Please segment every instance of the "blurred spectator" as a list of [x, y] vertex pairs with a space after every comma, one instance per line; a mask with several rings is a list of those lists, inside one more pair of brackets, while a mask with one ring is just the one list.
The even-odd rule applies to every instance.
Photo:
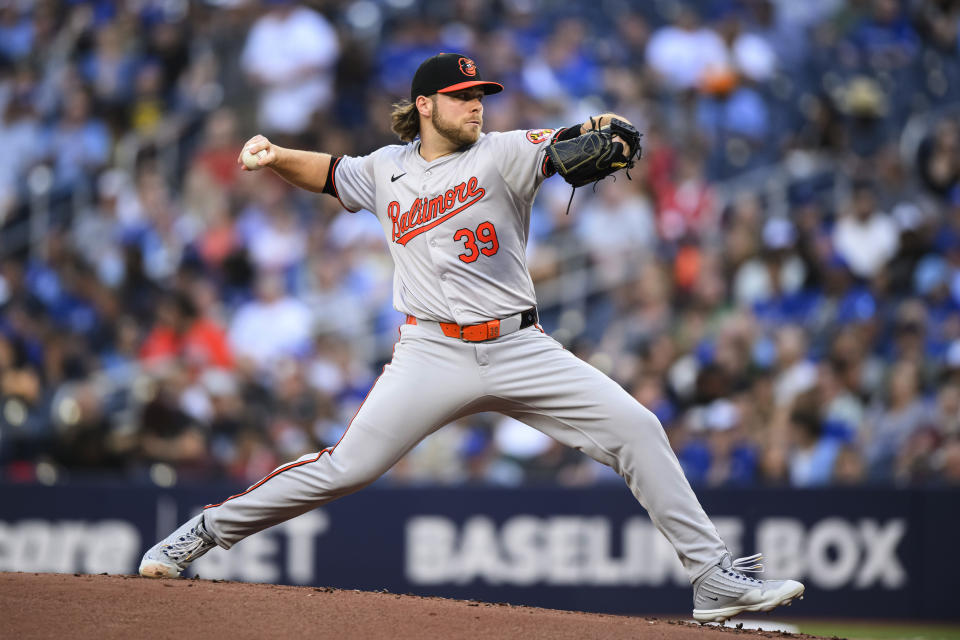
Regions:
[[190, 56], [191, 36], [195, 26], [188, 20], [187, 6], [170, 3], [154, 3], [141, 9], [142, 28], [147, 31], [147, 42], [144, 47], [145, 57], [160, 69], [159, 94], [169, 97], [178, 80], [190, 66]]
[[145, 64], [140, 66], [135, 77], [133, 95], [130, 99], [130, 128], [141, 135], [148, 136], [154, 135], [158, 130], [168, 106], [163, 90], [163, 70], [158, 64]]
[[939, 121], [933, 131], [922, 142], [919, 148], [917, 161], [920, 177], [927, 188], [940, 197], [952, 196], [960, 183], [960, 126], [954, 119], [944, 118]]
[[833, 99], [838, 110], [845, 116], [843, 125], [845, 130], [846, 144], [849, 148], [850, 153], [861, 158], [870, 158], [882, 153], [882, 143], [887, 136], [883, 130], [891, 108], [889, 95], [877, 81], [868, 76], [859, 75], [853, 77], [835, 89]]
[[473, 428], [465, 436], [459, 453], [463, 460], [464, 470], [466, 475], [464, 481], [471, 484], [477, 484], [499, 486], [516, 486], [523, 483], [523, 471], [516, 463], [502, 456], [488, 433], [480, 428]]
[[731, 52], [734, 65], [740, 75], [752, 82], [762, 83], [771, 79], [777, 67], [777, 55], [772, 44], [772, 38], [763, 37], [748, 27], [744, 21], [744, 17], [731, 10], [724, 24], [720, 26], [720, 32], [726, 41]]
[[53, 162], [56, 186], [61, 189], [89, 188], [88, 180], [90, 175], [102, 168], [109, 159], [111, 144], [110, 135], [104, 122], [93, 114], [90, 95], [83, 89], [70, 91], [64, 98], [62, 113], [49, 132], [49, 143], [46, 149], [47, 155]]
[[133, 34], [124, 31], [124, 26], [118, 22], [111, 21], [100, 24], [95, 33], [95, 43], [94, 48], [84, 61], [81, 68], [84, 78], [93, 89], [93, 94], [99, 102], [116, 111], [122, 111], [130, 97], [137, 71], [138, 61], [134, 54], [133, 42], [128, 38]]
[[896, 253], [899, 242], [899, 233], [891, 217], [877, 208], [877, 203], [874, 187], [864, 183], [855, 184], [849, 212], [841, 216], [833, 233], [833, 240], [837, 253], [857, 276], [868, 279], [877, 274]]
[[302, 234], [294, 211], [284, 202], [268, 211], [262, 227], [249, 241], [249, 248], [251, 259], [258, 270], [286, 272], [299, 265], [306, 255], [306, 241]]
[[[350, 285], [347, 275], [349, 268], [345, 255], [338, 252], [329, 252], [325, 255], [316, 255], [308, 259], [305, 272], [302, 276], [305, 280], [301, 285], [305, 291], [300, 297], [310, 309], [317, 322], [318, 328], [351, 339], [361, 338], [372, 329], [369, 316], [371, 312], [370, 300], [364, 297], [363, 293]], [[329, 311], [336, 310], [335, 314]]]
[[35, 31], [35, 26], [28, 13], [15, 3], [6, 3], [0, 10], [0, 62], [17, 62], [27, 57], [33, 48]]
[[14, 337], [0, 334], [0, 432], [2, 436], [0, 453], [5, 460], [28, 459], [42, 454], [55, 442], [52, 423], [44, 417], [49, 411], [49, 390], [44, 388], [36, 365], [30, 362], [26, 344]]
[[928, 415], [928, 410], [920, 394], [919, 372], [915, 363], [907, 361], [899, 361], [891, 367], [885, 398], [887, 402], [872, 409], [867, 419], [866, 440], [864, 450], [870, 479], [882, 481], [891, 479], [893, 472], [893, 461], [914, 432], [926, 422]]
[[198, 372], [209, 367], [228, 369], [233, 366], [233, 358], [223, 330], [209, 318], [201, 317], [191, 300], [184, 294], [167, 295], [157, 304], [157, 323], [146, 336], [139, 355], [146, 365], [163, 366], [171, 360], [180, 360], [189, 372]]
[[124, 275], [123, 252], [119, 242], [123, 232], [122, 223], [118, 216], [118, 202], [130, 188], [127, 182], [127, 177], [118, 169], [111, 169], [103, 172], [99, 177], [96, 185], [97, 198], [95, 204], [80, 212], [72, 229], [72, 240], [78, 251], [95, 270], [101, 281], [113, 287], [118, 286]]
[[931, 426], [945, 439], [953, 438], [960, 436], [960, 384], [956, 381], [949, 381], [942, 386], [937, 394], [936, 401], [936, 406], [930, 421]]
[[866, 473], [864, 467], [864, 463], [858, 450], [854, 447], [849, 445], [841, 448], [837, 453], [834, 466], [832, 478], [833, 482], [840, 485], [851, 486], [855, 486], [863, 483]]
[[[43, 156], [41, 123], [36, 113], [32, 102], [31, 85], [15, 86], [20, 83], [15, 80], [11, 93], [5, 105], [0, 100], [0, 135], [10, 149], [16, 149], [17, 153], [0, 154], [0, 224], [4, 221], [19, 199], [23, 196], [25, 179], [28, 171]], [[31, 79], [26, 79], [25, 83], [30, 83]]]
[[946, 484], [955, 485], [960, 485], [960, 439], [952, 439], [946, 444], [938, 455], [942, 467], [941, 476]]
[[558, 22], [538, 53], [527, 61], [523, 69], [524, 88], [531, 96], [544, 100], [564, 101], [573, 98], [581, 98], [596, 92], [600, 78], [599, 70], [586, 46], [586, 26], [581, 20], [569, 18]]
[[[222, 108], [210, 114], [207, 120], [201, 144], [194, 155], [191, 170], [188, 176], [188, 193], [205, 189], [208, 184], [211, 188], [230, 189], [236, 185], [240, 174], [237, 169], [238, 150], [242, 143], [237, 130], [237, 115], [232, 109]], [[201, 185], [192, 189], [189, 185], [190, 180], [199, 180]], [[203, 195], [198, 193], [193, 196], [198, 199]]]
[[684, 90], [696, 88], [706, 72], [728, 65], [728, 52], [720, 35], [713, 30], [702, 26], [694, 9], [688, 5], [680, 5], [673, 24], [661, 27], [655, 30], [648, 41], [646, 52], [647, 62], [655, 73], [659, 81], [671, 90]]
[[763, 251], [761, 256], [754, 257], [741, 265], [734, 276], [734, 294], [739, 304], [749, 306], [771, 301], [775, 297], [786, 296], [798, 292], [806, 281], [806, 268], [800, 257], [795, 253], [796, 233], [793, 225], [790, 221], [780, 218], [771, 218], [764, 224], [762, 234]]
[[948, 0], [921, 3], [919, 7], [914, 8], [918, 14], [918, 28], [924, 45], [929, 46], [946, 53], [955, 55], [958, 51], [958, 31], [960, 27], [958, 23], [958, 8], [955, 2]]
[[657, 241], [652, 204], [645, 194], [638, 191], [630, 182], [621, 180], [604, 185], [599, 191], [599, 196], [583, 209], [579, 215], [577, 232], [582, 238], [594, 261], [599, 266], [605, 280], [615, 282], [622, 280], [633, 268], [631, 256], [650, 251]]
[[679, 156], [674, 174], [655, 184], [658, 214], [658, 226], [661, 236], [668, 241], [676, 241], [688, 234], [695, 238], [709, 237], [718, 224], [715, 195], [705, 177], [703, 163], [697, 155], [691, 151]]
[[160, 462], [178, 465], [180, 469], [190, 471], [194, 474], [202, 474], [206, 456], [206, 435], [201, 427], [180, 405], [180, 394], [183, 389], [183, 381], [174, 376], [166, 379], [153, 380], [152, 388], [153, 398], [142, 408], [141, 427], [139, 434], [139, 453], [144, 462]]
[[887, 69], [905, 66], [916, 53], [919, 47], [918, 38], [898, 0], [870, 0], [870, 15], [861, 20], [851, 34], [850, 40], [862, 57], [862, 62], [876, 68]]
[[817, 381], [817, 370], [815, 365], [807, 359], [807, 341], [803, 330], [798, 326], [786, 326], [776, 332], [776, 375], [774, 383], [775, 401], [781, 405], [791, 405], [797, 397], [813, 389]]
[[160, 282], [172, 275], [183, 258], [186, 247], [192, 242], [198, 232], [195, 222], [183, 215], [175, 196], [158, 167], [148, 165], [142, 169], [137, 180], [134, 205], [140, 218], [125, 226], [123, 240], [128, 244], [137, 246], [140, 250], [146, 275], [155, 281]]
[[333, 68], [339, 54], [338, 35], [323, 15], [307, 7], [297, 6], [293, 0], [269, 0], [266, 12], [252, 25], [242, 55], [242, 65], [254, 86], [261, 89], [259, 112], [259, 123], [264, 133], [300, 134], [306, 130], [314, 113], [328, 105], [333, 95]]
[[834, 358], [819, 364], [817, 378], [817, 396], [823, 422], [832, 426], [836, 437], [847, 440], [853, 440], [862, 432], [865, 413], [863, 402], [849, 386], [850, 380], [849, 370], [850, 366], [844, 359]]
[[[791, 486], [808, 487], [827, 485], [832, 478], [841, 444], [835, 439], [824, 434], [819, 415], [805, 411], [793, 411], [790, 422], [791, 438], [792, 444], [789, 463]], [[844, 473], [851, 474], [850, 470], [844, 468]]]
[[256, 284], [256, 298], [239, 307], [229, 327], [229, 343], [238, 358], [249, 359], [258, 369], [265, 370], [283, 358], [303, 355], [307, 350], [311, 334], [312, 318], [306, 306], [298, 300], [287, 295], [282, 277], [278, 274], [267, 272], [260, 275]]
[[746, 486], [754, 483], [757, 463], [757, 452], [754, 445], [747, 437], [743, 429], [740, 411], [736, 405], [726, 400], [716, 400], [705, 409], [704, 424], [708, 431], [708, 444], [710, 451], [710, 464], [706, 479], [707, 484], [713, 486], [727, 485]]

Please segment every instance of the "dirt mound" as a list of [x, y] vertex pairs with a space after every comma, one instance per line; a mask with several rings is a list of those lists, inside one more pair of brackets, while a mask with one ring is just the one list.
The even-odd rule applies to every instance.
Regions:
[[463, 638], [500, 640], [506, 638], [541, 639], [573, 638], [698, 640], [754, 638], [813, 638], [797, 634], [724, 629], [655, 619], [574, 612], [383, 593], [187, 579], [149, 580], [133, 576], [0, 573], [0, 618], [5, 638], [109, 639], [198, 637], [204, 640], [313, 637], [379, 639]]

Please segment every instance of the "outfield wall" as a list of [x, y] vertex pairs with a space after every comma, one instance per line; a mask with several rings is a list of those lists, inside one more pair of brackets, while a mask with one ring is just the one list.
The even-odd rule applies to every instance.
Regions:
[[[613, 613], [689, 613], [691, 591], [674, 552], [625, 489], [484, 489], [396, 489], [372, 487], [241, 542], [228, 553], [217, 548], [194, 565], [200, 577], [390, 591]], [[790, 616], [938, 619], [960, 619], [956, 603], [960, 530], [960, 490], [708, 490], [697, 492], [735, 556], [764, 551], [768, 577], [794, 577], [807, 583], [807, 598], [790, 609]], [[49, 487], [0, 484], [0, 571], [112, 573], [134, 573], [143, 549], [204, 505], [236, 492], [232, 486], [166, 489], [102, 484]]]

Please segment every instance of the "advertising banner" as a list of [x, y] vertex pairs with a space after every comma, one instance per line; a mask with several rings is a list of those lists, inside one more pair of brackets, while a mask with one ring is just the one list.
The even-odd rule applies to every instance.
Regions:
[[[189, 574], [207, 578], [374, 590], [613, 613], [689, 614], [691, 603], [690, 584], [672, 548], [625, 489], [379, 488], [375, 486], [246, 539], [229, 551], [215, 549], [195, 563]], [[791, 577], [807, 585], [806, 600], [790, 609], [790, 616], [819, 616], [956, 619], [960, 616], [952, 601], [959, 562], [954, 548], [960, 535], [960, 495], [957, 491], [834, 489], [819, 491], [773, 490], [700, 491], [699, 496], [734, 556], [764, 552], [767, 578]], [[142, 552], [199, 509], [236, 491], [236, 487], [166, 489], [107, 485], [47, 487], [0, 485], [0, 571], [111, 573], [135, 573]]]

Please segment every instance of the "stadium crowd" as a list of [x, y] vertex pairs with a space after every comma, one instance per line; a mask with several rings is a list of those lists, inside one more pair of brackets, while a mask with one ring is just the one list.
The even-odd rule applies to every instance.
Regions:
[[[580, 356], [608, 373], [660, 417], [689, 479], [698, 486], [960, 483], [960, 4], [954, 0], [746, 0], [569, 3], [551, 0], [331, 0], [324, 2], [185, 0], [0, 1], [0, 306], [0, 478], [50, 483], [106, 473], [164, 484], [203, 480], [255, 481], [285, 461], [336, 443], [388, 356], [401, 319], [391, 306], [392, 265], [376, 218], [344, 211], [335, 199], [295, 190], [267, 171], [242, 174], [235, 163], [243, 140], [259, 132], [282, 144], [357, 156], [391, 141], [389, 105], [405, 96], [418, 63], [439, 50], [463, 51], [507, 91], [484, 102], [487, 131], [566, 126], [601, 110], [622, 113], [644, 131], [644, 158], [630, 175], [577, 191], [567, 216], [568, 185], [548, 179], [534, 207], [528, 261], [540, 294], [543, 327]], [[506, 417], [484, 414], [447, 426], [416, 447], [383, 481], [396, 483], [590, 484], [619, 480], [611, 471]]]

